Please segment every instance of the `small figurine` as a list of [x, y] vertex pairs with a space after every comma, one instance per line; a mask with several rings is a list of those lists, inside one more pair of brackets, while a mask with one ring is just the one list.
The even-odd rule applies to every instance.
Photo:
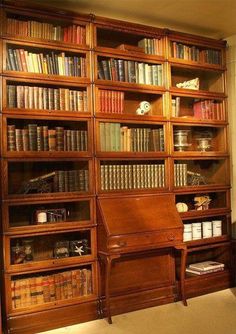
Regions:
[[188, 177], [189, 175], [188, 184], [193, 186], [196, 185], [207, 184], [205, 180], [205, 177], [203, 176], [199, 173], [191, 172], [192, 171], [187, 171]]
[[143, 102], [140, 102], [139, 106], [136, 111], [136, 114], [139, 115], [144, 115], [148, 113], [151, 109], [151, 105], [150, 103], [146, 101], [141, 101]]
[[187, 81], [185, 81], [181, 83], [177, 83], [176, 85], [178, 88], [191, 89], [195, 90], [199, 90], [199, 78], [197, 78]]
[[182, 202], [180, 202], [176, 203], [176, 205], [177, 211], [181, 213], [182, 212], [187, 212], [188, 210], [188, 205], [186, 203]]
[[211, 201], [210, 197], [208, 195], [205, 195], [201, 196], [195, 196], [194, 199], [195, 204], [194, 205], [196, 210], [205, 210], [209, 209], [209, 205]]

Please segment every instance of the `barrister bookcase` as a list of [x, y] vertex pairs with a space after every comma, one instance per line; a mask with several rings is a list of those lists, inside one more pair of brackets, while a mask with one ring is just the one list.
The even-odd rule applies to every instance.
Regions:
[[[88, 15], [81, 15], [52, 8], [43, 8], [21, 2], [5, 1], [1, 4], [0, 76], [1, 84], [0, 100], [1, 134], [1, 284], [3, 322], [5, 333], [28, 334], [107, 316], [105, 299], [104, 270], [101, 258], [101, 235], [97, 231], [98, 216], [97, 203], [109, 198], [120, 199], [162, 197], [171, 198], [176, 215], [182, 219], [177, 239], [185, 253], [185, 265], [205, 260], [214, 260], [224, 263], [224, 270], [204, 276], [188, 275], [181, 281], [181, 256], [178, 250], [168, 247], [154, 251], [151, 247], [142, 254], [132, 254], [116, 263], [111, 279], [110, 304], [114, 314], [180, 300], [183, 287], [187, 298], [229, 287], [233, 284], [233, 272], [231, 267], [230, 192], [227, 101], [226, 90], [225, 42], [164, 29]], [[194, 222], [221, 221], [222, 231], [220, 235], [186, 241], [179, 236], [179, 232]], [[207, 197], [208, 205], [199, 209], [195, 204], [196, 197]], [[185, 203], [188, 211], [176, 212], [176, 203]], [[168, 220], [160, 222], [168, 230]], [[157, 269], [160, 264], [167, 277]], [[132, 284], [132, 275], [136, 276], [136, 284]], [[146, 103], [144, 112], [140, 106]], [[175, 240], [175, 234], [167, 237]], [[150, 265], [155, 269], [149, 273]]]

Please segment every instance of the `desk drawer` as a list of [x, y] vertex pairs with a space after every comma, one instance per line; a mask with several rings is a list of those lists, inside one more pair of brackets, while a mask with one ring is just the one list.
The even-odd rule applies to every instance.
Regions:
[[149, 246], [160, 245], [173, 242], [173, 243], [180, 242], [183, 240], [183, 234], [182, 229], [177, 228], [179, 229], [173, 229], [159, 232], [145, 233], [141, 233], [133, 235], [129, 235], [115, 236], [110, 238], [108, 242], [108, 248], [112, 250], [116, 249], [137, 248], [141, 248]]

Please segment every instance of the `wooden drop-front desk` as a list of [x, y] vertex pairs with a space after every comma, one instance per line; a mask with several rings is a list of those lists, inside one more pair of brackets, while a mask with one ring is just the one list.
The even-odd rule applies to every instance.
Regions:
[[[113, 263], [128, 256], [138, 256], [141, 258], [147, 256], [148, 252], [160, 252], [166, 249], [173, 249], [179, 251], [181, 255], [180, 268], [180, 288], [181, 298], [184, 304], [187, 305], [186, 300], [184, 284], [184, 280], [187, 248], [183, 242], [183, 224], [175, 206], [173, 194], [164, 194], [162, 195], [107, 197], [102, 197], [98, 198], [98, 246], [100, 262], [105, 268], [101, 281], [104, 281], [104, 287], [106, 314], [109, 323], [112, 323], [110, 301], [112, 287], [111, 282]], [[170, 270], [163, 264], [161, 270]], [[133, 277], [134, 283], [137, 277]], [[150, 272], [154, 269], [149, 268]]]

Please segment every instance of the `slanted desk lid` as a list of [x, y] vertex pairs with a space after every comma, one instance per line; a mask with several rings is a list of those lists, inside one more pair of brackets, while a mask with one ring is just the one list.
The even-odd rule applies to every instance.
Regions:
[[165, 230], [175, 228], [183, 228], [182, 222], [178, 212], [177, 212], [174, 200], [174, 196], [170, 194], [163, 195], [143, 196], [108, 198], [98, 198], [98, 208], [100, 212], [102, 220], [108, 235], [118, 235], [136, 233], [148, 232]]

